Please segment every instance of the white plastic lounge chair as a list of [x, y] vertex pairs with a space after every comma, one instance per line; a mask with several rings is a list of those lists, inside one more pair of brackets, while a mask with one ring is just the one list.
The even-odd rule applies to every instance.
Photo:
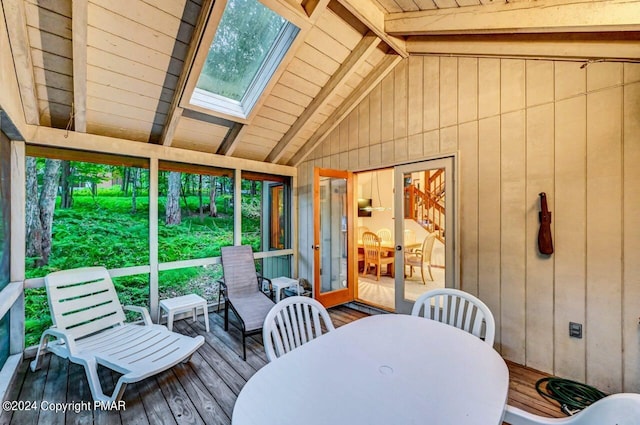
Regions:
[[513, 425], [610, 425], [635, 425], [640, 424], [640, 394], [630, 393], [620, 393], [611, 395], [599, 400], [572, 416], [564, 418], [548, 418], [535, 415], [513, 406], [507, 405], [504, 421]]
[[[43, 333], [35, 359], [31, 363], [32, 372], [38, 369], [41, 356], [45, 349], [84, 367], [92, 396], [95, 401], [111, 402], [120, 400], [128, 383], [136, 382], [168, 369], [182, 361], [186, 361], [204, 342], [202, 335], [194, 338], [170, 331], [164, 326], [152, 324], [148, 311], [141, 307], [126, 306], [125, 309], [138, 312], [143, 316], [144, 326], [124, 322], [125, 315], [116, 293], [113, 283], [106, 269], [102, 267], [87, 267], [56, 272], [46, 275], [45, 282], [53, 324], [54, 325]], [[103, 393], [97, 371], [98, 364], [122, 374], [115, 386], [113, 393], [110, 397]], [[56, 340], [49, 341], [52, 336]]]
[[269, 361], [273, 361], [280, 356], [324, 334], [322, 324], [327, 332], [334, 330], [334, 326], [327, 311], [317, 300], [302, 296], [293, 296], [280, 301], [270, 310], [265, 319], [263, 329], [263, 340], [266, 356]]
[[463, 330], [481, 338], [482, 326], [484, 322], [484, 341], [493, 347], [495, 335], [495, 320], [488, 306], [478, 298], [464, 291], [450, 288], [440, 288], [426, 292], [417, 298], [412, 310], [412, 315], [419, 316], [445, 323]]
[[229, 317], [230, 308], [240, 322], [240, 328], [242, 332], [243, 358], [246, 362], [246, 336], [261, 333], [264, 320], [267, 314], [274, 304], [271, 298], [262, 291], [263, 285], [267, 284], [271, 293], [272, 285], [270, 280], [257, 274], [252, 248], [248, 245], [221, 247], [221, 258], [224, 278], [220, 282], [220, 295], [219, 300], [224, 297], [225, 305], [225, 330], [228, 331]]

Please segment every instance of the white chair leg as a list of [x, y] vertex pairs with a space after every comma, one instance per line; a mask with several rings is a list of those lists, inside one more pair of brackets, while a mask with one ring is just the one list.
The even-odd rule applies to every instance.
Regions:
[[40, 368], [40, 360], [42, 355], [43, 355], [47, 345], [49, 337], [45, 331], [41, 337], [39, 346], [35, 358], [30, 364], [31, 371], [34, 372]]
[[85, 370], [86, 376], [93, 399], [93, 400], [98, 401], [113, 401], [103, 393], [100, 381], [98, 376], [97, 369], [97, 363], [94, 358], [87, 361], [83, 361], [81, 362]]

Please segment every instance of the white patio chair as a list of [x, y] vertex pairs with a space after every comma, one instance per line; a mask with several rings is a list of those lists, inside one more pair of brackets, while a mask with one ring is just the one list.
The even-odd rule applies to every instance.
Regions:
[[[201, 335], [194, 338], [170, 331], [164, 326], [152, 324], [147, 308], [128, 306], [123, 308], [142, 314], [144, 326], [125, 322], [125, 315], [108, 272], [104, 267], [88, 267], [55, 272], [45, 276], [45, 282], [53, 326], [43, 333], [35, 359], [31, 363], [32, 372], [38, 369], [41, 357], [45, 350], [83, 366], [85, 371], [93, 399], [97, 401], [113, 402], [121, 399], [127, 384], [139, 381], [170, 368], [180, 362], [185, 361], [205, 342]], [[103, 393], [97, 370], [98, 364], [122, 374], [116, 384], [112, 395], [108, 396]]]
[[630, 393], [620, 393], [611, 395], [597, 401], [576, 414], [572, 416], [563, 418], [548, 418], [535, 415], [513, 406], [508, 405], [505, 414], [504, 421], [513, 425], [612, 425], [636, 425], [640, 424], [640, 394]]
[[286, 353], [322, 335], [324, 326], [327, 332], [335, 329], [328, 313], [324, 307], [317, 300], [304, 296], [293, 296], [279, 302], [270, 310], [265, 319], [263, 327], [263, 341], [267, 359], [272, 361]]
[[418, 297], [413, 307], [411, 315], [420, 316], [451, 325], [470, 333], [482, 339], [482, 329], [484, 323], [484, 341], [493, 347], [495, 332], [495, 320], [487, 305], [471, 294], [453, 288], [440, 288], [426, 292]]

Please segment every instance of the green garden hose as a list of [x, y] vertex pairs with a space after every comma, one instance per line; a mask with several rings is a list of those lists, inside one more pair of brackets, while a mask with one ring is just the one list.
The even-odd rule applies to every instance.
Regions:
[[[556, 401], [560, 404], [562, 411], [569, 416], [574, 414], [607, 395], [594, 387], [574, 381], [566, 379], [551, 377], [547, 377], [541, 379], [536, 382], [536, 389], [539, 394], [545, 398]], [[547, 383], [544, 389], [541, 388], [543, 383]]]

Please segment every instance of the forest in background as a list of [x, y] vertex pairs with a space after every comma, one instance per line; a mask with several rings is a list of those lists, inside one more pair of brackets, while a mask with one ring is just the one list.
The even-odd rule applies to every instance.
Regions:
[[[53, 271], [85, 266], [104, 266], [110, 269], [149, 264], [149, 174], [147, 169], [27, 157], [27, 243], [26, 278], [41, 277]], [[233, 178], [162, 171], [159, 175], [158, 222], [158, 242], [159, 262], [166, 262], [220, 256], [220, 246], [233, 245]], [[214, 280], [221, 276], [220, 266], [186, 268], [161, 272], [159, 278], [160, 299], [188, 293], [198, 293], [212, 302], [217, 300], [217, 285]], [[242, 241], [259, 251], [261, 246], [261, 181], [242, 181]], [[26, 346], [36, 344], [43, 330], [51, 325], [45, 288], [25, 290]], [[147, 305], [149, 297], [148, 274], [113, 279], [122, 304]]]

